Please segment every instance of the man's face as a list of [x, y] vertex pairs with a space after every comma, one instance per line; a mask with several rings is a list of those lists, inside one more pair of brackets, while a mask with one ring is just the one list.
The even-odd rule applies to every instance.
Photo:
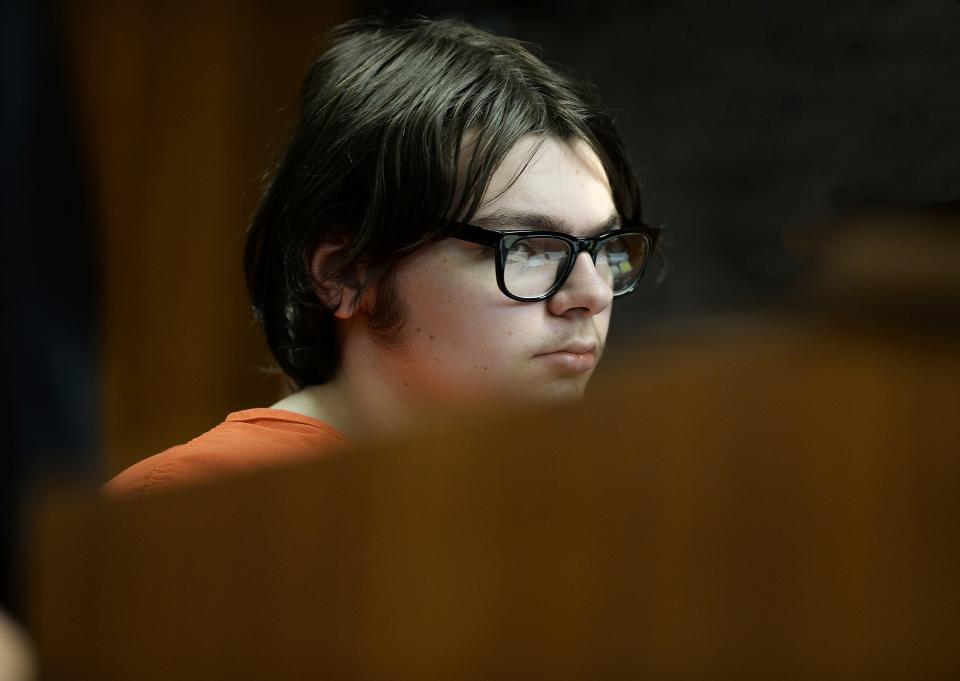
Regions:
[[[398, 297], [407, 314], [400, 345], [385, 349], [377, 361], [381, 376], [406, 398], [421, 402], [494, 396], [545, 398], [569, 398], [581, 395], [603, 350], [611, 314], [612, 290], [599, 276], [588, 254], [581, 253], [565, 285], [548, 301], [519, 303], [505, 296], [497, 286], [494, 250], [452, 238], [418, 250], [399, 264], [395, 281]], [[597, 235], [616, 213], [609, 185], [600, 161], [585, 142], [548, 138], [508, 191], [498, 196], [522, 168], [537, 140], [531, 135], [517, 143], [494, 174], [483, 205], [471, 223], [508, 232], [501, 220], [506, 213], [545, 217], [575, 236]], [[513, 229], [535, 229], [519, 221]]]

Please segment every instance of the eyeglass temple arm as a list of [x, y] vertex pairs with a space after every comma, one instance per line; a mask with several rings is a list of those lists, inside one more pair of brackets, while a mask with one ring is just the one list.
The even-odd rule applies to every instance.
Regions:
[[497, 247], [502, 239], [503, 233], [463, 223], [454, 223], [458, 228], [452, 236], [469, 242], [488, 246]]

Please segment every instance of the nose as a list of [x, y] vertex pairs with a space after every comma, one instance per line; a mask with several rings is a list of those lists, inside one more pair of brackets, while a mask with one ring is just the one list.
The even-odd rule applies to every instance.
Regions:
[[611, 305], [613, 298], [613, 291], [609, 284], [602, 278], [588, 253], [582, 251], [578, 256], [572, 271], [561, 289], [547, 301], [548, 308], [554, 315], [567, 316], [576, 311], [591, 316], [604, 311]]

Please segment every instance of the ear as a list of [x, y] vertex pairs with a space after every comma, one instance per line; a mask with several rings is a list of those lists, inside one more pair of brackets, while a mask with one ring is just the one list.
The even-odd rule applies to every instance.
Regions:
[[338, 280], [323, 278], [327, 262], [332, 255], [344, 247], [344, 243], [324, 243], [318, 245], [314, 250], [309, 259], [309, 267], [314, 283], [314, 291], [320, 301], [327, 307], [333, 311], [334, 316], [340, 319], [348, 319], [354, 315], [357, 304], [357, 286], [345, 283], [342, 278]]

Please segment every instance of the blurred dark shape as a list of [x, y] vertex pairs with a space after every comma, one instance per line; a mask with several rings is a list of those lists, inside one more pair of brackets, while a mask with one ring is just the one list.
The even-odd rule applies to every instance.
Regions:
[[960, 677], [957, 574], [960, 570], [960, 420], [960, 328], [955, 321], [960, 301], [954, 212], [900, 212], [853, 216], [831, 227], [792, 306], [667, 329], [634, 346], [634, 356], [596, 386], [586, 403], [533, 409], [504, 405], [483, 415], [437, 415], [433, 427], [394, 440], [363, 445], [343, 455], [125, 504], [62, 495], [44, 504], [36, 525], [31, 618], [46, 679], [470, 678], [891, 679]]
[[837, 216], [785, 236], [786, 246], [799, 261], [806, 261], [810, 268], [809, 275], [800, 288], [800, 300], [837, 313], [914, 331], [922, 331], [916, 325], [927, 325], [935, 329], [960, 326], [960, 201], [921, 204], [850, 197], [839, 205]]
[[64, 79], [59, 40], [48, 4], [21, 0], [9, 0], [0, 7], [0, 46], [3, 70], [0, 151], [3, 166], [0, 175], [2, 242], [0, 272], [2, 279], [2, 356], [5, 360], [2, 399], [2, 428], [6, 438], [0, 485], [0, 607], [18, 611], [15, 561], [20, 557], [19, 508], [31, 484], [43, 476], [90, 474], [96, 470], [98, 390], [96, 344], [98, 318], [94, 236], [91, 228], [83, 166], [75, 132], [70, 95]]

